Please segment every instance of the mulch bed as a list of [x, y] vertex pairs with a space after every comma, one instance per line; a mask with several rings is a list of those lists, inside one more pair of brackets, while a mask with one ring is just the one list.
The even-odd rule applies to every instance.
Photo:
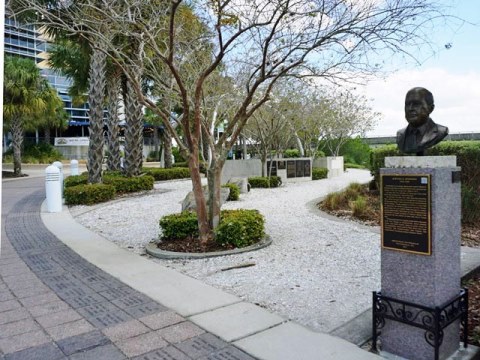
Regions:
[[[469, 289], [469, 344], [477, 346], [480, 346], [480, 273], [475, 275], [470, 279], [461, 284]], [[361, 220], [353, 217], [350, 209], [342, 209], [335, 211], [327, 211], [323, 208], [321, 202], [317, 205], [321, 210], [341, 218], [352, 220], [366, 225], [379, 226], [380, 224], [380, 213], [379, 206], [374, 206], [377, 208], [371, 212], [371, 218]], [[463, 225], [461, 235], [461, 245], [471, 247], [480, 248], [480, 224], [472, 224], [470, 225]], [[373, 193], [368, 195], [367, 203], [379, 203], [378, 194]]]
[[196, 253], [215, 252], [229, 250], [236, 248], [232, 245], [227, 245], [223, 246], [219, 244], [214, 241], [209, 241], [204, 247], [200, 244], [199, 240], [191, 237], [187, 237], [189, 238], [171, 240], [167, 241], [162, 241], [156, 245], [159, 249], [167, 251]]

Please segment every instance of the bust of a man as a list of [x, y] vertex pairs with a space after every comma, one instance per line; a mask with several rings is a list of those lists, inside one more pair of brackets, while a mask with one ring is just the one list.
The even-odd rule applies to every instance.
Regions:
[[397, 132], [397, 142], [398, 148], [402, 153], [423, 155], [425, 150], [435, 145], [445, 138], [448, 134], [448, 128], [444, 126], [434, 123], [430, 116], [434, 108], [434, 101], [432, 93], [426, 89], [421, 87], [415, 87], [407, 92], [405, 102], [405, 116], [409, 125]]

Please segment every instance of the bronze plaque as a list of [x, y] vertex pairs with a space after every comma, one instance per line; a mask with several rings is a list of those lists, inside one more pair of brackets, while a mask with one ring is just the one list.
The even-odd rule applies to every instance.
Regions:
[[296, 177], [296, 168], [295, 166], [296, 162], [291, 160], [288, 160], [287, 163], [287, 178], [292, 178]]
[[301, 160], [296, 160], [296, 177], [303, 177], [304, 175], [304, 170], [303, 161]]
[[430, 175], [389, 175], [383, 174], [381, 178], [382, 201], [381, 208], [382, 247], [388, 249], [424, 255], [431, 255], [431, 179]]
[[277, 176], [277, 162], [275, 161], [267, 161], [267, 174], [270, 174], [272, 176]]
[[310, 160], [305, 160], [304, 163], [304, 176], [307, 177], [311, 176]]

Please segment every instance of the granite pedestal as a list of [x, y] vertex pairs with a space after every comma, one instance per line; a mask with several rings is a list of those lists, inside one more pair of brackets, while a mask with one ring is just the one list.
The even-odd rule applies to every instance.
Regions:
[[[461, 210], [460, 183], [454, 175], [458, 175], [460, 168], [456, 166], [456, 156], [446, 157], [391, 157], [385, 159], [385, 167], [380, 170], [381, 175], [428, 175], [430, 183], [430, 234], [431, 244], [430, 251], [424, 254], [382, 247], [381, 256], [381, 295], [433, 308], [441, 306], [457, 296], [460, 291], [460, 260]], [[386, 320], [380, 336], [382, 350], [410, 360], [425, 360], [434, 359], [434, 347], [426, 341], [428, 335], [425, 330], [391, 320]], [[456, 321], [443, 330], [443, 336], [440, 348], [440, 359], [445, 359], [454, 353], [459, 347], [460, 340], [459, 329], [459, 321]], [[412, 307], [406, 311], [415, 311]], [[419, 313], [420, 319], [425, 314]], [[425, 321], [430, 321], [426, 316]]]

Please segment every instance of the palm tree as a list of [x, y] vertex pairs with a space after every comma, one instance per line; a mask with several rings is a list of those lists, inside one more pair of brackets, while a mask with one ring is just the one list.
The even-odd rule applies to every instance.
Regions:
[[92, 42], [92, 54], [90, 60], [90, 64], [89, 77], [90, 81], [88, 101], [89, 103], [89, 133], [90, 137], [89, 141], [88, 158], [87, 166], [89, 175], [89, 183], [102, 183], [102, 168], [104, 141], [103, 130], [103, 106], [105, 94], [105, 75], [106, 55], [101, 49], [102, 44], [98, 43]]
[[4, 70], [4, 103], [3, 107], [4, 117], [4, 126], [11, 131], [12, 135], [13, 158], [14, 162], [14, 174], [21, 177], [21, 151], [23, 143], [24, 133], [24, 129], [28, 121], [32, 122], [48, 113], [49, 109], [54, 108], [61, 101], [45, 79], [41, 77], [40, 72], [34, 61], [24, 58], [7, 56], [5, 59]]
[[121, 161], [120, 160], [120, 142], [119, 137], [120, 133], [119, 118], [119, 99], [122, 71], [117, 67], [111, 66], [108, 68], [107, 85], [106, 91], [107, 93], [107, 133], [107, 147], [108, 151], [107, 166], [107, 170], [120, 170]]

